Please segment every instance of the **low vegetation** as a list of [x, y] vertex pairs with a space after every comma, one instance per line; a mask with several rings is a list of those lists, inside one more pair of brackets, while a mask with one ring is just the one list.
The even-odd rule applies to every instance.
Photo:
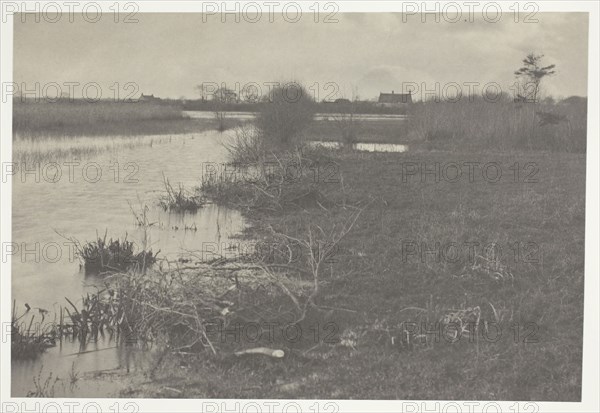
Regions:
[[[282, 397], [329, 398], [579, 400], [581, 393], [582, 322], [585, 182], [585, 157], [574, 152], [582, 151], [580, 126], [585, 125], [585, 110], [569, 108], [579, 102], [533, 104], [504, 102], [486, 105], [481, 102], [459, 104], [427, 102], [414, 106], [415, 116], [401, 127], [418, 149], [405, 153], [367, 153], [309, 148], [302, 141], [324, 124], [337, 128], [335, 122], [308, 123], [276, 150], [259, 143], [269, 139], [260, 127], [255, 138], [229, 150], [234, 161], [254, 160], [242, 166], [254, 168], [254, 179], [235, 179], [236, 175], [212, 177], [201, 189], [211, 201], [240, 208], [253, 225], [245, 235], [276, 246], [269, 253], [242, 257], [238, 263], [258, 269], [255, 276], [272, 281], [269, 301], [257, 300], [259, 290], [244, 299], [257, 305], [249, 307], [232, 300], [225, 313], [243, 324], [275, 320], [276, 325], [293, 325], [305, 333], [297, 341], [283, 337], [255, 342], [235, 341], [239, 348], [262, 345], [285, 351], [282, 360], [206, 358], [187, 360], [192, 370], [200, 365], [211, 381], [169, 369], [165, 360], [182, 360], [180, 353], [168, 354], [157, 371], [158, 378], [178, 384], [180, 397]], [[445, 179], [443, 166], [449, 164], [467, 168], [465, 162], [481, 166], [492, 164], [501, 167], [502, 179], [496, 180], [477, 168], [472, 176], [462, 171], [461, 179]], [[136, 395], [153, 396], [162, 394], [156, 386], [146, 386]], [[236, 277], [234, 291], [244, 291], [245, 280]], [[566, 130], [559, 111], [570, 111]], [[449, 257], [448, 246], [459, 249], [459, 257]], [[367, 122], [360, 131], [372, 133]], [[363, 377], [369, 377], [369, 387], [362, 384]]]
[[48, 348], [54, 346], [58, 337], [57, 331], [51, 323], [44, 324], [47, 311], [42, 309], [33, 309], [26, 303], [26, 310], [20, 315], [18, 315], [16, 301], [13, 301], [13, 306], [11, 318], [11, 330], [10, 334], [11, 340], [11, 358], [16, 360], [33, 359]]
[[159, 253], [153, 253], [151, 249], [147, 250], [136, 251], [135, 245], [132, 241], [128, 241], [126, 237], [122, 240], [118, 239], [106, 239], [107, 235], [105, 232], [104, 237], [98, 237], [96, 241], [88, 242], [82, 245], [78, 243], [75, 244], [77, 248], [77, 255], [83, 263], [86, 273], [125, 271], [131, 269], [142, 271], [152, 266], [156, 261], [156, 257]]
[[42, 101], [38, 102], [26, 100], [15, 99], [13, 107], [13, 133], [16, 139], [36, 139], [52, 137], [103, 136], [123, 136], [156, 135], [197, 132], [210, 129], [215, 126], [212, 122], [190, 119], [183, 113], [181, 108], [173, 104], [156, 104], [144, 102], [112, 102], [108, 101], [88, 102], [83, 100], [48, 102]]
[[225, 139], [222, 143], [228, 153], [231, 163], [239, 165], [245, 165], [258, 162], [263, 156], [266, 151], [265, 143], [258, 129], [250, 123], [242, 126], [235, 128], [232, 135]]
[[[214, 201], [235, 201], [254, 225], [247, 236], [276, 246], [268, 256], [254, 257], [250, 262], [263, 269], [259, 274], [284, 285], [267, 302], [246, 297], [257, 306], [227, 306], [234, 319], [246, 324], [265, 321], [264, 314], [287, 314], [282, 318], [272, 318], [278, 326], [296, 323], [303, 332], [302, 339], [288, 340], [279, 335], [256, 342], [236, 341], [237, 349], [260, 345], [285, 351], [286, 357], [276, 362], [263, 359], [229, 361], [202, 357], [196, 362], [185, 359], [193, 370], [199, 365], [219, 386], [168, 368], [166, 360], [179, 361], [183, 356], [171, 352], [157, 371], [157, 378], [178, 384], [182, 397], [262, 397], [444, 399], [578, 400], [580, 396], [582, 344], [585, 163], [582, 154], [487, 155], [476, 152], [419, 152], [395, 154], [369, 154], [333, 150], [326, 154], [339, 171], [332, 183], [318, 180], [314, 188], [327, 197], [327, 204], [314, 199], [301, 205], [278, 201], [279, 185], [272, 185], [268, 196], [260, 184], [223, 183], [221, 189], [228, 194]], [[481, 174], [454, 182], [438, 181], [432, 175], [423, 183], [419, 174], [403, 182], [407, 164], [472, 162], [502, 164], [505, 180], [493, 184]], [[507, 173], [516, 165], [535, 164], [534, 181]], [[283, 183], [282, 194], [303, 193], [304, 178]], [[153, 396], [161, 394], [158, 387], [146, 386], [136, 395]], [[448, 245], [459, 245], [459, 260], [444, 255]], [[360, 377], [370, 377], [370, 386], [360, 385]], [[466, 245], [478, 245], [472, 259]], [[244, 279], [239, 278], [233, 291], [244, 287]], [[494, 377], [493, 385], [476, 377]], [[310, 276], [316, 267], [320, 277]], [[361, 211], [354, 222], [353, 211]], [[227, 346], [216, 350], [227, 353]]]
[[585, 152], [586, 147], [587, 109], [587, 100], [580, 98], [567, 99], [557, 103], [550, 100], [540, 103], [516, 102], [505, 96], [498, 96], [494, 102], [480, 97], [471, 99], [464, 96], [459, 102], [442, 102], [430, 101], [412, 104], [406, 131], [407, 140], [424, 143], [426, 148], [434, 148], [459, 151], [465, 146], [475, 147], [481, 150], [541, 150], [567, 152]]
[[[241, 209], [250, 224], [241, 242], [272, 246], [209, 262], [164, 262], [150, 269], [157, 256], [150, 251], [136, 252], [129, 241], [99, 239], [80, 248], [82, 260], [113, 271], [105, 279], [107, 288], [81, 299], [81, 306], [69, 301], [68, 322], [60, 321], [61, 329], [84, 341], [107, 332], [134, 343], [158, 345], [161, 350], [151, 374], [154, 380], [128, 392], [127, 396], [164, 397], [164, 382], [180, 397], [227, 398], [402, 399], [581, 400], [581, 383], [585, 210], [585, 100], [573, 99], [560, 102], [522, 103], [500, 97], [499, 101], [424, 102], [411, 105], [408, 121], [357, 122], [352, 114], [332, 121], [314, 121], [315, 105], [307, 94], [294, 104], [285, 88], [276, 88], [260, 109], [255, 125], [238, 128], [226, 145], [234, 173], [204, 176], [199, 192], [188, 193], [183, 187], [173, 188], [166, 178], [161, 206], [168, 211], [191, 211], [208, 201]], [[390, 143], [407, 143], [414, 149], [405, 153], [367, 153], [350, 150], [355, 140]], [[307, 146], [306, 140], [341, 140], [348, 150], [331, 150]], [[139, 226], [147, 225], [146, 215], [136, 215]], [[494, 165], [493, 176], [485, 166]]]
[[464, 96], [456, 102], [431, 100], [423, 102], [416, 102], [407, 106], [407, 117], [398, 119], [360, 120], [360, 115], [353, 115], [349, 112], [329, 116], [326, 120], [317, 121], [310, 125], [305, 134], [311, 139], [323, 141], [393, 143], [407, 144], [414, 149], [452, 151], [459, 154], [466, 147], [480, 151], [542, 151], [583, 153], [586, 149], [587, 111], [587, 98], [572, 97], [559, 101], [548, 99], [538, 103], [516, 102], [507, 96], [502, 95], [494, 98], [470, 97]]
[[165, 192], [159, 199], [159, 204], [165, 211], [182, 212], [195, 212], [204, 205], [205, 201], [203, 196], [195, 191], [187, 191], [181, 183], [175, 188], [171, 184], [167, 178], [163, 175], [163, 177]]

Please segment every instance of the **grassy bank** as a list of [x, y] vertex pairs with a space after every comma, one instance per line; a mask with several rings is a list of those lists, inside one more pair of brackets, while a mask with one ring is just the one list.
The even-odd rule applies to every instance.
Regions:
[[[169, 351], [156, 364], [153, 383], [132, 385], [125, 395], [144, 397], [175, 397], [359, 399], [553, 400], [576, 401], [581, 398], [581, 383], [584, 255], [585, 155], [571, 152], [583, 118], [569, 117], [569, 138], [562, 136], [564, 120], [542, 125], [537, 118], [548, 118], [541, 106], [487, 106], [480, 103], [458, 104], [428, 102], [422, 105], [406, 124], [361, 124], [373, 139], [397, 139], [398, 125], [416, 145], [407, 153], [361, 153], [348, 148], [333, 150], [303, 148], [301, 139], [323, 139], [333, 124], [305, 121], [293, 144], [265, 147], [274, 136], [251, 133], [238, 135], [231, 154], [241, 173], [203, 177], [202, 190], [210, 200], [242, 210], [251, 224], [246, 237], [272, 247], [265, 252], [237, 257], [238, 265], [250, 263], [272, 288], [265, 288], [236, 277], [224, 319], [229, 327], [241, 322], [242, 331], [221, 333], [217, 354], [204, 351], [192, 355]], [[260, 355], [237, 357], [234, 352], [258, 346], [285, 352], [283, 358]], [[268, 125], [277, 128], [279, 120], [295, 113], [284, 104], [270, 108]], [[274, 326], [273, 334], [264, 334], [264, 323]], [[292, 325], [296, 334], [280, 334]], [[558, 128], [543, 136], [542, 132], [549, 126]], [[427, 141], [438, 151], [425, 151]], [[156, 383], [169, 383], [169, 392]]]
[[184, 115], [180, 107], [175, 105], [157, 104], [139, 102], [125, 103], [100, 101], [91, 103], [83, 101], [64, 102], [60, 101], [54, 103], [44, 102], [21, 102], [15, 99], [13, 107], [13, 135], [19, 139], [38, 139], [48, 137], [115, 136], [160, 135], [198, 132], [215, 128], [216, 121], [191, 119]]
[[[283, 193], [277, 202], [244, 184], [233, 194], [221, 191], [221, 201], [239, 205], [254, 224], [249, 234], [254, 239], [274, 241], [286, 252], [292, 240], [307, 240], [311, 231], [315, 244], [346, 224], [349, 216], [357, 207], [363, 212], [321, 267], [320, 287], [306, 316], [299, 322], [304, 335], [297, 341], [279, 339], [228, 343], [230, 350], [259, 345], [285, 349], [284, 359], [261, 357], [236, 358], [226, 351], [215, 357], [203, 352], [196, 355], [168, 354], [155, 370], [156, 380], [180, 391], [174, 394], [161, 389], [159, 384], [132, 386], [127, 396], [161, 397], [425, 399], [572, 400], [580, 399], [581, 375], [583, 296], [585, 159], [583, 155], [537, 153], [488, 155], [477, 153], [420, 152], [397, 154], [371, 154], [343, 152], [306, 153], [306, 157], [334, 174], [307, 181], [310, 173], [269, 194]], [[475, 173], [453, 182], [412, 173], [412, 164], [443, 165], [454, 162], [459, 165], [469, 162], [499, 166], [504, 175], [495, 183], [492, 176]], [[449, 325], [451, 319], [464, 326], [477, 320], [476, 329], [454, 342], [426, 329]], [[266, 311], [294, 313], [294, 304], [288, 301], [271, 301]], [[310, 270], [306, 256], [301, 254], [292, 266]], [[310, 281], [312, 277], [289, 269], [285, 276]], [[457, 244], [461, 259], [449, 258], [447, 246]], [[276, 254], [268, 257], [269, 262], [290, 262]], [[471, 260], [468, 245], [478, 245]], [[493, 242], [500, 249], [484, 250]], [[417, 327], [426, 322], [425, 333]], [[172, 368], [173, 362], [185, 368]]]

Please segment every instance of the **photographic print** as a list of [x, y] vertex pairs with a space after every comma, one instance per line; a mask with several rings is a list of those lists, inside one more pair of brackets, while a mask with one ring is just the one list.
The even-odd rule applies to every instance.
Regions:
[[[587, 408], [584, 377], [597, 377], [597, 333], [597, 229], [597, 165], [597, 48], [598, 5], [593, 2], [292, 2], [2, 2], [2, 382], [3, 411], [53, 411], [71, 398], [75, 411], [366, 411], [544, 411], [545, 402], [568, 402], [574, 410]], [[378, 401], [378, 405], [344, 403], [349, 400]]]

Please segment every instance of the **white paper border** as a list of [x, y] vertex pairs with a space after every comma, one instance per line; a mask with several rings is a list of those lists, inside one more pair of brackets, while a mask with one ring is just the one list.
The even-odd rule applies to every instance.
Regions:
[[[600, 180], [599, 103], [599, 2], [592, 1], [555, 1], [527, 2], [537, 4], [540, 12], [589, 12], [588, 97], [588, 128], [586, 186], [585, 283], [582, 403], [551, 402], [443, 401], [429, 400], [425, 401], [307, 400], [273, 400], [197, 399], [189, 400], [167, 399], [39, 399], [10, 397], [11, 367], [9, 337], [6, 326], [10, 326], [11, 298], [10, 258], [0, 266], [0, 283], [2, 339], [0, 355], [1, 368], [0, 411], [57, 411], [70, 412], [83, 411], [96, 412], [98, 407], [107, 412], [125, 411], [154, 412], [195, 412], [210, 411], [216, 406], [220, 411], [256, 411], [257, 405], [262, 412], [295, 411], [297, 406], [308, 412], [333, 412], [334, 405], [342, 412], [352, 412], [453, 411], [476, 412], [480, 411], [525, 412], [600, 412], [598, 387], [600, 383], [599, 366], [599, 313], [600, 271], [599, 258], [600, 222], [598, 214], [600, 210], [599, 185]], [[13, 31], [12, 18], [7, 23], [1, 22], [0, 41], [0, 81], [2, 85], [12, 81]], [[2, 164], [12, 161], [12, 99], [0, 102], [0, 159]], [[423, 2], [375, 1], [336, 1], [340, 12], [402, 12], [402, 3], [413, 3], [420, 6]], [[139, 12], [201, 12], [203, 3], [223, 4], [222, 2], [170, 1], [134, 1], [139, 7]], [[2, 242], [11, 242], [11, 218], [12, 182], [1, 183], [0, 196], [0, 233]], [[480, 2], [474, 9], [479, 11], [487, 3], [495, 3], [508, 13], [516, 1]], [[104, 12], [110, 13], [115, 1], [98, 1]], [[296, 1], [307, 14], [315, 1]], [[264, 4], [265, 2], [240, 1], [241, 8], [246, 3]], [[0, 0], [1, 5], [21, 2]], [[88, 2], [78, 1], [79, 9]], [[46, 3], [64, 3], [60, 2], [41, 1], [42, 6]], [[282, 1], [276, 10], [286, 3]], [[459, 6], [468, 3], [458, 1]]]

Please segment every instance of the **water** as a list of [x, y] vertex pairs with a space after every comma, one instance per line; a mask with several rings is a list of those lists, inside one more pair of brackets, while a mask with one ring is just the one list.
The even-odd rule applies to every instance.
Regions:
[[[72, 246], [64, 237], [74, 238], [82, 242], [93, 240], [107, 230], [108, 238], [127, 237], [139, 246], [143, 245], [144, 230], [137, 225], [130, 208], [140, 212], [143, 205], [149, 206], [148, 219], [154, 223], [147, 233], [153, 251], [161, 250], [160, 256], [174, 260], [187, 255], [189, 250], [202, 251], [218, 251], [244, 229], [245, 224], [239, 212], [214, 205], [207, 205], [194, 214], [169, 214], [156, 205], [163, 190], [163, 172], [174, 187], [180, 182], [189, 190], [200, 183], [203, 171], [220, 167], [226, 160], [226, 152], [220, 144], [221, 135], [212, 131], [193, 135], [177, 135], [167, 139], [147, 138], [148, 142], [131, 147], [127, 145], [107, 151], [98, 151], [83, 159], [60, 158], [27, 167], [32, 173], [13, 176], [13, 227], [12, 239], [18, 249], [12, 258], [12, 296], [17, 304], [17, 315], [23, 314], [27, 302], [36, 313], [38, 307], [47, 310], [46, 320], [53, 320], [55, 310], [66, 303], [64, 297], [77, 300], [87, 291], [95, 291], [94, 286], [102, 283], [100, 278], [83, 275], [78, 260], [72, 257]], [[84, 350], [91, 352], [78, 355], [79, 343], [63, 342], [61, 346], [51, 348], [35, 361], [12, 361], [12, 396], [25, 396], [33, 387], [32, 377], [37, 376], [43, 366], [42, 382], [50, 372], [62, 379], [69, 377], [73, 369], [83, 378], [100, 371], [139, 366], [145, 363], [144, 358], [131, 349], [111, 347], [115, 344], [107, 342], [89, 343]], [[118, 389], [118, 383], [107, 379], [100, 383], [81, 380], [73, 388], [62, 381], [55, 388], [56, 397], [100, 397], [114, 394]], [[197, 230], [184, 230], [187, 226]]]
[[[391, 114], [354, 114], [353, 116], [354, 120], [361, 121], [399, 120], [400, 121], [407, 119], [407, 115]], [[223, 112], [224, 117], [239, 120], [250, 120], [254, 119], [256, 114], [253, 112], [235, 112]], [[204, 111], [184, 111], [185, 114], [192, 118], [199, 119], [212, 119], [215, 117], [214, 112]], [[347, 114], [325, 113], [326, 114], [317, 113], [314, 118], [316, 120], [333, 121], [343, 116], [347, 117]]]

